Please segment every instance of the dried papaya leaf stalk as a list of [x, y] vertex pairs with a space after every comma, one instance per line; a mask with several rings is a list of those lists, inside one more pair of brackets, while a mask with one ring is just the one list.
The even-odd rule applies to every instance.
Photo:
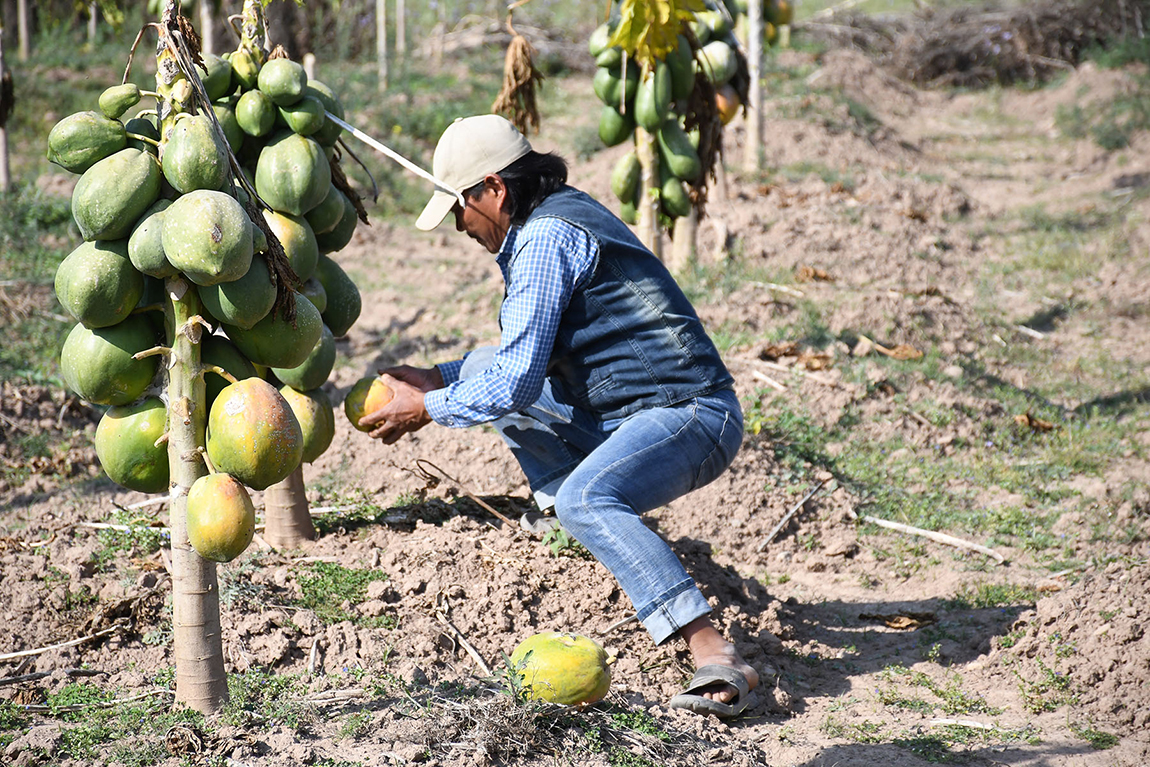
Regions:
[[526, 134], [533, 129], [537, 134], [540, 126], [540, 118], [537, 107], [536, 88], [544, 79], [543, 74], [535, 67], [533, 59], [535, 49], [523, 36], [511, 30], [513, 35], [505, 56], [503, 86], [491, 108], [493, 113], [506, 115], [519, 131]]

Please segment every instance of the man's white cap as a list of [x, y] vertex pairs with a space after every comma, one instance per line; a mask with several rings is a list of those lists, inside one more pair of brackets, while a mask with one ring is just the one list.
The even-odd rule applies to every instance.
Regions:
[[[483, 181], [487, 175], [496, 174], [533, 150], [530, 143], [508, 120], [498, 115], [489, 114], [456, 119], [443, 133], [434, 152], [432, 173], [439, 180], [461, 192]], [[416, 228], [426, 231], [436, 228], [453, 208], [458, 198], [447, 192], [437, 189], [416, 221]]]

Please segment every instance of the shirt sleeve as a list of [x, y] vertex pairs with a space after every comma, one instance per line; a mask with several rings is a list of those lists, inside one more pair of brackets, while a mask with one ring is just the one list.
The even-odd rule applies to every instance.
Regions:
[[[507, 273], [507, 291], [500, 311], [501, 331], [500, 346], [487, 370], [463, 380], [455, 380], [443, 388], [425, 394], [425, 407], [434, 421], [448, 427], [465, 427], [491, 421], [525, 408], [538, 399], [541, 394], [559, 323], [576, 286], [581, 284], [596, 262], [599, 244], [585, 231], [560, 219], [545, 217], [528, 224], [517, 236]], [[446, 384], [448, 372], [441, 367]]]

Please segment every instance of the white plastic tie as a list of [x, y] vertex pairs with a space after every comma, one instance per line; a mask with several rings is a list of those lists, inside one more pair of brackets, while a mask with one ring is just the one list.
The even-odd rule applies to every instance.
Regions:
[[416, 175], [431, 182], [438, 188], [454, 196], [461, 206], [465, 206], [466, 202], [461, 192], [447, 184], [380, 142], [327, 111], [327, 117], [356, 138], [385, 155]]

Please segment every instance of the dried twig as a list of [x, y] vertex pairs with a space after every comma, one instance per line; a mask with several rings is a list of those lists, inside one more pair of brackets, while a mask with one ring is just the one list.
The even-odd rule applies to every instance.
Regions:
[[766, 539], [762, 542], [756, 550], [756, 553], [762, 553], [778, 534], [815, 494], [817, 494], [828, 481], [828, 479], [822, 480], [785, 514], [768, 535]]
[[[18, 675], [0, 678], [0, 686], [5, 686], [32, 681], [52, 676], [54, 672], [45, 671]], [[69, 677], [87, 677], [105, 675], [109, 672], [97, 670], [89, 669], [70, 668], [62, 670], [59, 672]]]
[[443, 624], [447, 631], [458, 644], [468, 653], [486, 677], [492, 676], [493, 672], [476, 649], [465, 637], [462, 633], [447, 617], [442, 610], [436, 610], [435, 614], [437, 619]]
[[616, 622], [599, 632], [602, 637], [613, 632], [622, 627], [638, 620], [637, 614], [633, 614]]
[[431, 475], [424, 466], [425, 465], [438, 472], [441, 476], [459, 487], [465, 496], [498, 518], [506, 524], [513, 530], [518, 527], [514, 522], [497, 510], [467, 490], [460, 481], [454, 478], [439, 467], [433, 463], [425, 459], [418, 459], [416, 462], [417, 467], [426, 475]]
[[87, 704], [79, 704], [57, 707], [42, 705], [26, 705], [21, 708], [25, 711], [39, 713], [49, 713], [74, 712], [95, 709], [111, 708], [123, 704], [159, 695], [174, 695], [173, 691], [165, 689], [157, 689], [151, 691], [123, 698]]
[[947, 534], [915, 527], [901, 523], [890, 521], [859, 513], [849, 510], [851, 516], [861, 522], [870, 523], [885, 528], [927, 538], [936, 542], [981, 553], [993, 559], [1000, 564], [1006, 564], [1006, 559], [1002, 555], [986, 546], [961, 539]]
[[38, 655], [56, 649], [62, 649], [79, 645], [94, 639], [120, 631], [126, 626], [126, 622], [117, 622], [115, 625], [80, 638], [48, 646], [9, 653], [0, 654], [0, 661], [3, 661]]

